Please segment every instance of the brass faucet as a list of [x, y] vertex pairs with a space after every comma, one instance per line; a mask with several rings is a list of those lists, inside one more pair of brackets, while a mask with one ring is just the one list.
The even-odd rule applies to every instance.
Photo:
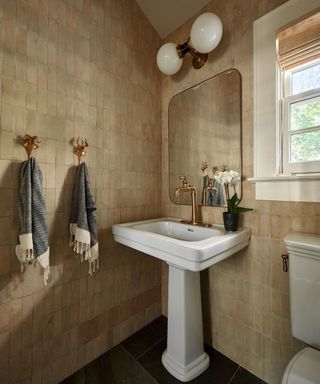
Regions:
[[212, 185], [214, 185], [214, 181], [213, 179], [209, 179], [207, 187], [204, 187], [202, 193], [202, 205], [205, 206], [207, 205], [207, 194], [210, 190], [211, 191], [217, 192], [217, 189]]
[[189, 183], [186, 177], [184, 176], [180, 176], [179, 179], [181, 179], [183, 184], [182, 187], [177, 187], [175, 191], [175, 194], [177, 198], [181, 192], [191, 192], [192, 210], [192, 214], [191, 223], [192, 225], [196, 225], [197, 223], [196, 217], [197, 219], [196, 210], [196, 187], [189, 184]]

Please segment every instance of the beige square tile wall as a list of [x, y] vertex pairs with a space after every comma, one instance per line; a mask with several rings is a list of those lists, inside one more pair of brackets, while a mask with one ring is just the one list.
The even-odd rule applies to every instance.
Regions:
[[[0, 94], [1, 116], [0, 149], [0, 383], [57, 383], [161, 314], [161, 265], [154, 259], [113, 243], [111, 225], [119, 222], [159, 216], [161, 212], [161, 191], [158, 186], [161, 179], [161, 77], [153, 59], [160, 44], [160, 39], [133, 0], [0, 0]], [[48, 214], [52, 272], [48, 287], [44, 288], [41, 268], [31, 266], [22, 274], [14, 253], [18, 221], [16, 203], [18, 170], [20, 163], [26, 159], [26, 153], [21, 144], [21, 137], [27, 133], [40, 136], [41, 144], [35, 155], [43, 172], [46, 202]], [[97, 218], [100, 249], [100, 270], [92, 277], [88, 277], [88, 264], [82, 264], [69, 248], [68, 224], [73, 177], [77, 160], [70, 141], [75, 136], [87, 138], [89, 145], [86, 158], [97, 205]]]
[[[285, 365], [302, 344], [291, 337], [290, 324], [288, 274], [282, 272], [281, 255], [285, 250], [282, 241], [284, 235], [291, 231], [300, 231], [320, 234], [320, 204], [256, 201], [254, 185], [245, 180], [243, 187], [243, 200], [242, 205], [254, 208], [254, 212], [242, 214], [242, 224], [251, 228], [253, 236], [249, 247], [235, 256], [202, 273], [203, 302], [205, 337], [207, 342], [246, 368], [271, 384], [279, 384]], [[180, 72], [173, 77], [163, 76], [162, 100], [163, 144], [167, 139], [167, 113], [169, 100], [179, 92], [229, 68], [236, 68], [242, 73], [243, 99], [243, 175], [245, 179], [253, 175], [253, 21], [283, 3], [285, 0], [255, 0], [250, 2], [234, 0], [223, 1], [215, 0], [202, 10], [216, 12], [221, 18], [224, 30], [222, 40], [219, 46], [209, 57], [207, 65], [199, 71], [192, 69], [190, 60], [186, 59]], [[174, 206], [168, 198], [168, 175], [167, 146], [163, 145], [163, 215], [190, 218], [191, 206]], [[166, 39], [182, 44], [189, 33], [194, 17]], [[205, 221], [222, 223], [222, 208], [204, 208], [203, 213]], [[166, 307], [167, 268], [163, 265], [163, 294], [164, 312]]]

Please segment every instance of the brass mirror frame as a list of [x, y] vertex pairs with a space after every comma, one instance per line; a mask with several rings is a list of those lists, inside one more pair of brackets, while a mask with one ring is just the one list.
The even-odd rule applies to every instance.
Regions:
[[[192, 89], [212, 80], [213, 79], [221, 75], [227, 74], [230, 72], [236, 72], [239, 77], [239, 142], [239, 160], [240, 164], [239, 169], [234, 169], [241, 174], [241, 181], [238, 186], [237, 191], [240, 200], [241, 202], [243, 190], [242, 182], [243, 178], [243, 150], [242, 141], [243, 143], [242, 134], [243, 134], [242, 127], [242, 77], [240, 71], [237, 69], [232, 67], [219, 73], [212, 76], [196, 84], [191, 86], [176, 94], [171, 98], [168, 104], [168, 125], [167, 129], [168, 145], [168, 163], [169, 193], [169, 197], [172, 203], [179, 205], [191, 205], [191, 196], [190, 199], [190, 203], [184, 201], [180, 202], [174, 199], [174, 197], [171, 192], [180, 184], [178, 178], [175, 186], [171, 186], [170, 175], [171, 152], [170, 150], [170, 122], [169, 124], [170, 116], [170, 105], [173, 99], [178, 96], [191, 90]], [[206, 205], [206, 207], [219, 208], [225, 208], [226, 204], [224, 205]], [[198, 190], [198, 198], [201, 194], [202, 190]], [[197, 198], [197, 206], [204, 206], [200, 203], [199, 203]], [[193, 180], [190, 180], [190, 183], [193, 184]]]

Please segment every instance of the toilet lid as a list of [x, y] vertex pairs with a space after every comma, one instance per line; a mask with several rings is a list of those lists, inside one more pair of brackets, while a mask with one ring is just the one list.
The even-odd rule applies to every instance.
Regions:
[[282, 384], [320, 384], [320, 351], [307, 347], [302, 350], [295, 355], [291, 360], [288, 365], [283, 376]]

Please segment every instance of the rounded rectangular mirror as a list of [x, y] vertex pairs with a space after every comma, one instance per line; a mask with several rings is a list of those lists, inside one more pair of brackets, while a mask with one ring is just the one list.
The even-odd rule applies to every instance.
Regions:
[[[178, 204], [191, 204], [190, 195], [185, 193], [176, 198], [175, 191], [181, 184], [180, 176], [186, 176], [190, 184], [197, 187], [197, 204], [211, 206], [226, 206], [226, 201], [223, 187], [214, 180], [214, 172], [224, 170], [234, 170], [242, 174], [241, 115], [241, 74], [235, 69], [229, 69], [174, 96], [169, 103], [168, 123], [169, 135], [169, 194], [172, 201]], [[238, 195], [241, 199], [241, 182], [237, 187]], [[216, 190], [205, 187], [213, 186]]]

